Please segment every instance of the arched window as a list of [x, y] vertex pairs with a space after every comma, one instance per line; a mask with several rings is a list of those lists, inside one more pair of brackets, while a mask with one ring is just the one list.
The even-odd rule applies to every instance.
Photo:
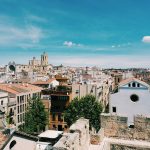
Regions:
[[136, 85], [134, 81], [132, 84], [132, 87], [135, 87]]
[[140, 87], [140, 84], [138, 82], [137, 87]]
[[131, 87], [131, 84], [129, 82], [128, 87]]
[[1, 105], [3, 105], [3, 99], [1, 102]]

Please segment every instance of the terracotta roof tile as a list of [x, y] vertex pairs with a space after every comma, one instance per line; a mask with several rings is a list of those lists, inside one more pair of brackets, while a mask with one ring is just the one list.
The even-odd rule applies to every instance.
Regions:
[[20, 84], [0, 84], [0, 90], [5, 91], [9, 93], [16, 94], [29, 92], [34, 91], [39, 91], [37, 90], [41, 91], [43, 88], [33, 85], [29, 84], [18, 83]]

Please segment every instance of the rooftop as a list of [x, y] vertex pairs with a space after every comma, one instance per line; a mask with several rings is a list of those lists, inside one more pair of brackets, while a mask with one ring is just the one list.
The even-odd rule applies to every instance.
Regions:
[[0, 90], [5, 91], [9, 93], [16, 94], [24, 93], [34, 91], [41, 91], [43, 88], [33, 85], [29, 84], [20, 83], [18, 84], [0, 84]]
[[138, 82], [146, 86], [147, 87], [148, 87], [150, 86], [146, 83], [138, 79], [133, 77], [134, 78], [129, 78], [124, 80], [119, 83], [119, 87], [120, 86], [127, 84], [128, 84], [128, 83], [133, 81]]
[[0, 133], [0, 149], [7, 140], [9, 138], [6, 136], [1, 132]]
[[55, 139], [56, 138], [63, 133], [62, 131], [48, 130], [44, 132], [39, 135], [38, 136], [38, 137], [42, 137], [46, 138]]
[[41, 85], [42, 83], [42, 85], [46, 84], [50, 84], [51, 82], [57, 80], [54, 78], [50, 79], [49, 79], [45, 81], [39, 80], [33, 83], [35, 85]]

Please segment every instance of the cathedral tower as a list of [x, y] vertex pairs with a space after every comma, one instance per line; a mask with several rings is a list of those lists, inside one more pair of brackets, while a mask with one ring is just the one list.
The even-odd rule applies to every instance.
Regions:
[[48, 64], [48, 54], [44, 52], [41, 56], [41, 65], [43, 66], [47, 66]]

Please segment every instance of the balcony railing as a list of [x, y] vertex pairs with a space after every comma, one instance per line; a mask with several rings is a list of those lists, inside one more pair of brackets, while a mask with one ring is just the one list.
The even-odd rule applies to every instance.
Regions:
[[60, 95], [67, 95], [71, 94], [72, 90], [59, 90], [55, 89], [57, 90], [48, 89], [50, 90], [46, 89], [48, 90], [44, 90], [43, 89], [42, 94], [46, 95], [44, 94], [49, 95], [53, 95], [51, 94]]
[[14, 101], [10, 102], [9, 101], [8, 106], [10, 106], [16, 105], [16, 102]]
[[52, 90], [54, 91], [50, 91], [50, 94], [57, 94], [64, 95], [68, 95], [72, 92], [70, 90], [62, 91], [58, 91]]

